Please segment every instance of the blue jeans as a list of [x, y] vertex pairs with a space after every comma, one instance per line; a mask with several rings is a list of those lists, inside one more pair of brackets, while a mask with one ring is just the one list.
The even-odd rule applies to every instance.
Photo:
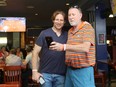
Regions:
[[45, 81], [45, 85], [44, 83], [41, 87], [64, 87], [65, 77], [66, 76], [55, 74], [42, 73], [43, 77]]
[[93, 67], [90, 67], [78, 69], [74, 70], [69, 67], [68, 66], [67, 70], [65, 83], [65, 87], [95, 87], [94, 76], [94, 74]]

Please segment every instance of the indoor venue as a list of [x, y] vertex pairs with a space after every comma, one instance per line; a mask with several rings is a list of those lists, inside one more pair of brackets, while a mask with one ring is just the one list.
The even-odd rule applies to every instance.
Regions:
[[[32, 80], [32, 72], [27, 75], [28, 71], [33, 70], [29, 68], [29, 64], [27, 62], [25, 63], [27, 55], [31, 52], [32, 52], [38, 37], [42, 31], [52, 27], [54, 22], [52, 20], [52, 14], [57, 10], [62, 10], [66, 15], [66, 20], [63, 27], [64, 31], [68, 32], [71, 27], [70, 23], [68, 21], [68, 11], [71, 6], [75, 5], [79, 6], [82, 10], [83, 15], [82, 16], [82, 20], [90, 23], [94, 29], [95, 33], [95, 62], [96, 62], [94, 67], [93, 65], [94, 71], [94, 78], [96, 87], [116, 87], [116, 0], [0, 0], [0, 87], [41, 87], [40, 84]], [[12, 65], [7, 66], [7, 57], [11, 54], [17, 56], [17, 60], [21, 60], [21, 62], [15, 62], [15, 58], [11, 60], [19, 65], [14, 66]], [[64, 44], [64, 46], [65, 51], [66, 49]], [[28, 84], [25, 86], [26, 82]], [[37, 54], [40, 55], [42, 54]]]

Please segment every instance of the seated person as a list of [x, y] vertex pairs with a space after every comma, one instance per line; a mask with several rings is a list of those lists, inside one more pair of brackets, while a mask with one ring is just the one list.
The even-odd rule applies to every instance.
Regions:
[[26, 49], [27, 55], [24, 61], [23, 60], [23, 65], [28, 67], [27, 68], [26, 70], [22, 72], [22, 87], [28, 87], [28, 80], [29, 76], [32, 76], [32, 62], [31, 64], [32, 60], [32, 47], [30, 46], [29, 45]]
[[31, 64], [32, 60], [32, 47], [30, 46], [29, 45], [26, 49], [27, 55], [24, 61], [23, 60], [23, 65], [27, 65], [28, 63], [28, 68], [31, 69], [32, 69], [32, 62]]
[[4, 57], [2, 52], [0, 50], [0, 63], [3, 62], [4, 62]]
[[[21, 66], [22, 65], [22, 61], [21, 58], [14, 54], [16, 53], [15, 49], [11, 49], [8, 56], [7, 55], [5, 62], [7, 67], [8, 66]], [[13, 75], [14, 75], [18, 75], [19, 73], [18, 74], [16, 70], [15, 74], [14, 72]], [[12, 75], [12, 74], [10, 74], [9, 72], [8, 76]]]
[[8, 56], [6, 58], [5, 62], [7, 66], [11, 66], [22, 65], [22, 61], [21, 58], [14, 54], [16, 53], [15, 49], [11, 49]]
[[5, 60], [9, 53], [6, 51], [6, 47], [4, 46], [2, 46], [0, 50], [0, 62], [5, 62]]
[[19, 56], [22, 60], [23, 58], [23, 54], [19, 46], [18, 48], [17, 46], [16, 51], [16, 55]]

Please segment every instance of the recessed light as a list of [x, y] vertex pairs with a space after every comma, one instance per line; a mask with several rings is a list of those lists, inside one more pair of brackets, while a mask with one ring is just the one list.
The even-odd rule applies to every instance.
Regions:
[[35, 13], [35, 15], [38, 15], [38, 13]]
[[113, 18], [114, 16], [115, 15], [111, 14], [110, 13], [109, 18]]
[[71, 4], [67, 3], [65, 4], [68, 6]]

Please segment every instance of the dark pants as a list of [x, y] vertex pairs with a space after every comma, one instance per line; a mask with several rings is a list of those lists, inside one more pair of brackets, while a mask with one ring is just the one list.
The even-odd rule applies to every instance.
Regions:
[[0, 70], [0, 84], [3, 84], [4, 80], [4, 74], [2, 70]]
[[28, 87], [28, 81], [29, 83], [28, 79], [29, 81], [29, 76], [32, 76], [32, 70], [30, 69], [25, 69], [27, 70], [23, 70], [22, 73], [22, 87]]

